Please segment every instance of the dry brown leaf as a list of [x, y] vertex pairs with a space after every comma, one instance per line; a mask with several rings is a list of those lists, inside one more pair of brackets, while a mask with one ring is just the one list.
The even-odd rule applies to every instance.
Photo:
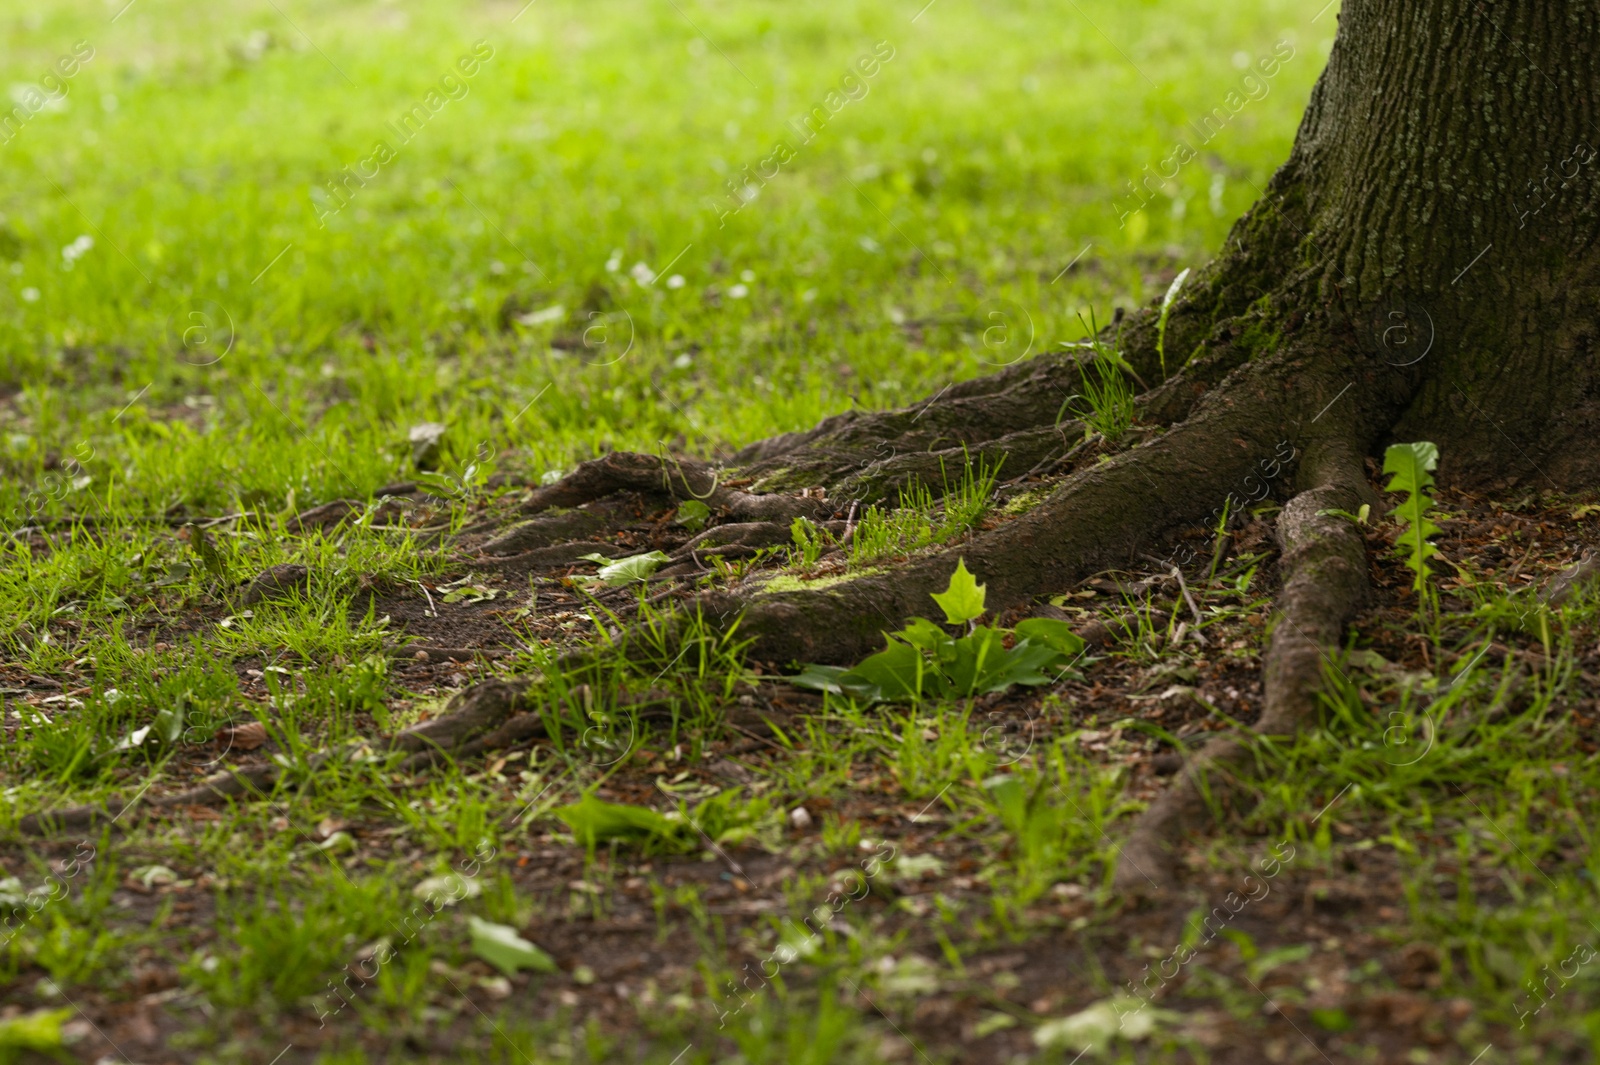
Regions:
[[250, 751], [260, 747], [267, 741], [267, 733], [264, 725], [258, 722], [252, 722], [247, 724], [219, 730], [215, 737], [217, 741], [226, 744], [233, 750]]

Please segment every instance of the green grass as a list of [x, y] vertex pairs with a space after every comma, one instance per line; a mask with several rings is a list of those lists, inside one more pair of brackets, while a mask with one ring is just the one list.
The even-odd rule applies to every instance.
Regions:
[[[904, 403], [993, 362], [981, 339], [949, 326], [916, 344], [894, 321], [977, 316], [987, 301], [1008, 300], [1028, 310], [1036, 351], [1079, 334], [1078, 312], [1150, 299], [1149, 254], [1198, 262], [1284, 154], [1324, 37], [1289, 3], [1250, 5], [1175, 37], [1164, 10], [1104, 8], [1093, 23], [1131, 46], [1141, 76], [1085, 21], [1028, 3], [981, 15], [957, 5], [917, 20], [882, 5], [844, 4], [789, 14], [735, 6], [691, 15], [727, 60], [669, 5], [537, 5], [512, 23], [515, 6], [297, 9], [239, 3], [210, 8], [142, 0], [111, 25], [98, 4], [56, 5], [47, 16], [10, 19], [7, 44], [19, 72], [43, 67], [80, 38], [97, 51], [70, 82], [65, 112], [41, 112], [10, 142], [0, 253], [14, 264], [1, 292], [0, 373], [17, 392], [4, 459], [13, 489], [42, 477], [47, 455], [79, 456], [88, 484], [41, 492], [47, 512], [153, 515], [177, 504], [212, 516], [247, 498], [273, 508], [366, 492], [405, 473], [406, 427], [427, 419], [449, 424], [444, 467], [459, 471], [483, 449], [494, 465], [543, 473], [610, 446], [646, 449], [682, 436], [694, 448], [743, 443], [850, 406]], [[1110, 191], [1162, 156], [1185, 117], [1211, 108], [1237, 77], [1230, 56], [1263, 54], [1290, 31], [1300, 54], [1213, 143], [1230, 171], [1190, 165], [1142, 222], [1119, 228]], [[879, 39], [895, 46], [864, 98], [849, 106], [724, 227], [707, 203]], [[495, 55], [343, 210], [319, 228], [310, 192], [355, 159], [480, 38]], [[573, 353], [548, 346], [552, 334], [578, 336], [611, 312], [624, 315]], [[502, 309], [566, 308], [559, 321], [502, 327]], [[630, 277], [634, 263], [664, 269], [683, 287]], [[96, 243], [68, 268], [61, 251], [82, 233]], [[217, 327], [183, 336], [197, 300]], [[1052, 280], [1091, 242], [1079, 271]]]
[[[1176, 271], [1204, 262], [1285, 155], [1333, 31], [1335, 14], [1277, 0], [964, 4], [561, 3], [223, 3], [5, 5], [0, 22], [13, 82], [38, 78], [79, 40], [93, 46], [60, 109], [39, 111], [0, 150], [0, 514], [10, 535], [0, 541], [0, 880], [62, 878], [66, 895], [0, 935], [0, 1061], [10, 1010], [114, 1002], [164, 1018], [163, 1042], [186, 1060], [284, 1060], [680, 1061], [821, 1062], [910, 1059], [909, 1031], [932, 1060], [958, 1060], [961, 1045], [1017, 1036], [1006, 1057], [1074, 1061], [1027, 1034], [1123, 988], [1126, 961], [1163, 958], [1196, 929], [1148, 922], [1110, 893], [1105, 869], [1131, 816], [1148, 798], [1125, 765], [1194, 707], [1255, 675], [1269, 611], [1258, 551], [1188, 574], [1205, 620], [1167, 590], [1100, 605], [1115, 635], [1078, 684], [1034, 699], [772, 710], [740, 636], [648, 606], [624, 656], [616, 600], [591, 599], [558, 616], [563, 641], [532, 639], [539, 586], [490, 603], [517, 652], [493, 669], [536, 679], [543, 732], [531, 748], [411, 775], [359, 757], [307, 768], [312, 751], [438, 714], [450, 689], [413, 689], [394, 646], [409, 634], [376, 600], [472, 574], [439, 537], [515, 507], [492, 473], [536, 481], [610, 448], [719, 454], [845, 409], [902, 406], [1016, 357], [1083, 340], [1083, 321], [1160, 298]], [[1106, 1050], [1103, 1060], [1205, 1060], [1207, 1023], [1265, 1031], [1258, 981], [1333, 1044], [1327, 977], [1392, 994], [1386, 950], [1422, 941], [1441, 953], [1424, 994], [1472, 1007], [1419, 1061], [1471, 1061], [1483, 1044], [1576, 1056], [1600, 1037], [1595, 972], [1583, 967], [1523, 1031], [1529, 988], [1594, 935], [1594, 799], [1600, 780], [1587, 719], [1598, 615], [1592, 599], [1546, 610], [1482, 575], [1444, 590], [1426, 633], [1404, 610], [1383, 615], [1336, 669], [1326, 726], [1259, 753], [1261, 806], [1200, 846], [1218, 900], [1271, 839], [1293, 841], [1298, 891], [1360, 883], [1364, 955], [1340, 962], [1307, 922], [1238, 920], [1161, 1005], [1190, 1017]], [[70, 877], [56, 848], [14, 832], [26, 813], [194, 782], [219, 767], [193, 740], [260, 720], [290, 772], [271, 795], [206, 818], [137, 821]], [[991, 513], [995, 469], [949, 470], [942, 501], [921, 485], [859, 518], [847, 561], [866, 567], [963, 536]], [[673, 865], [622, 838], [580, 842], [552, 811], [584, 795], [696, 817], [776, 890], [745, 897], [715, 847]], [[313, 1038], [330, 985], [415, 913], [417, 884], [486, 852], [480, 893], [430, 917]], [[1295, 56], [1143, 210], [1126, 217], [1127, 189], [1283, 39]], [[734, 214], [727, 184], [882, 41], [894, 48], [854, 99]], [[475, 74], [324, 224], [326, 186], [480, 42]], [[501, 983], [471, 952], [468, 915], [560, 942], [582, 928], [582, 965]], [[759, 991], [730, 991], [886, 841], [897, 858]], [[427, 500], [402, 513], [372, 496], [381, 485], [418, 477], [407, 431], [425, 421], [447, 426]], [[596, 978], [585, 950], [633, 919], [664, 953], [642, 971]], [[245, 606], [242, 583], [283, 563], [307, 567], [296, 595]], [[339, 497], [363, 505], [347, 525], [301, 536], [288, 518]], [[777, 587], [796, 588], [832, 542], [807, 529]], [[982, 1012], [976, 1029], [918, 1011], [940, 995]], [[1125, 427], [1115, 392], [1095, 401], [1108, 438]], [[186, 886], [133, 890], [158, 865]], [[1184, 720], [1217, 726], [1228, 714], [1212, 701]], [[770, 712], [777, 731], [751, 740], [749, 715]], [[1451, 673], [1491, 643], [1511, 652]], [[1358, 1027], [1333, 1059], [1360, 1060]]]

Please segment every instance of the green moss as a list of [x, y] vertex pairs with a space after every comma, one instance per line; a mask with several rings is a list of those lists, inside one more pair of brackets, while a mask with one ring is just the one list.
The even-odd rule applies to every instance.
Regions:
[[1008, 515], [1021, 515], [1043, 503], [1049, 496], [1053, 490], [1052, 486], [1031, 489], [1019, 495], [1000, 508], [1000, 513]]
[[1282, 345], [1282, 332], [1277, 326], [1279, 320], [1274, 313], [1269, 297], [1263, 297], [1254, 304], [1243, 318], [1243, 329], [1234, 339], [1234, 344], [1245, 353], [1248, 360], [1253, 361], [1278, 351]]
[[760, 594], [775, 594], [794, 591], [817, 591], [838, 585], [855, 579], [887, 572], [883, 567], [870, 567], [862, 569], [805, 580], [791, 574], [780, 574], [768, 580], [760, 590]]
[[757, 493], [785, 491], [828, 485], [824, 475], [825, 471], [800, 467], [780, 467], [767, 473], [745, 490]]

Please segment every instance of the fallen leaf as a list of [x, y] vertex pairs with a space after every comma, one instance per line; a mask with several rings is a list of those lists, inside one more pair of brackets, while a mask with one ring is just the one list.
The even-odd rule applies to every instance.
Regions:
[[132, 870], [128, 875], [128, 880], [148, 889], [158, 886], [174, 884], [179, 880], [179, 874], [168, 867], [161, 865], [147, 865]]
[[267, 730], [261, 722], [252, 722], [244, 725], [221, 729], [215, 734], [215, 739], [219, 742], [228, 744], [230, 748], [242, 751], [251, 751], [260, 747], [267, 741]]
[[357, 848], [356, 840], [347, 832], [337, 831], [330, 835], [322, 842], [316, 845], [317, 849], [330, 853], [339, 853], [354, 852]]
[[1147, 1000], [1128, 995], [1118, 995], [1099, 1001], [1074, 1014], [1046, 1022], [1034, 1030], [1033, 1039], [1038, 1047], [1074, 1050], [1080, 1053], [1098, 1053], [1104, 1051], [1115, 1037], [1133, 1041], [1145, 1039], [1153, 1033], [1160, 1024], [1176, 1019], [1178, 1014], [1151, 1006]]
[[467, 898], [474, 898], [481, 894], [482, 886], [476, 880], [465, 877], [458, 873], [448, 873], [424, 879], [413, 890], [413, 895], [439, 906], [454, 905]]
[[537, 310], [517, 315], [516, 320], [521, 324], [530, 326], [562, 321], [566, 315], [566, 308], [561, 304], [557, 303]]
[[538, 947], [523, 938], [511, 927], [471, 917], [469, 923], [474, 953], [509, 977], [525, 968], [544, 973], [555, 973], [557, 969], [554, 959]]

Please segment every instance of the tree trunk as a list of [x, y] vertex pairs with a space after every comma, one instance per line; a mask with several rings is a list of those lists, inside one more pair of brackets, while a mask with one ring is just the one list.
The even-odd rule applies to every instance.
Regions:
[[[1278, 316], [1324, 311], [1330, 339], [1358, 346], [1375, 376], [1355, 386], [1381, 388], [1400, 409], [1384, 436], [1394, 440], [1432, 439], [1442, 449], [1441, 478], [1479, 484], [1534, 479], [1551, 488], [1594, 484], [1600, 411], [1593, 351], [1600, 292], [1596, 238], [1600, 233], [1600, 14], [1593, 3], [1493, 3], [1482, 0], [1346, 0], [1327, 68], [1315, 88], [1292, 152], [1260, 203], [1239, 224], [1212, 276], [1248, 296], [1265, 289]], [[1350, 410], [1336, 404], [1326, 416], [1347, 419]], [[1251, 284], [1257, 278], [1284, 278], [1279, 284]]]

